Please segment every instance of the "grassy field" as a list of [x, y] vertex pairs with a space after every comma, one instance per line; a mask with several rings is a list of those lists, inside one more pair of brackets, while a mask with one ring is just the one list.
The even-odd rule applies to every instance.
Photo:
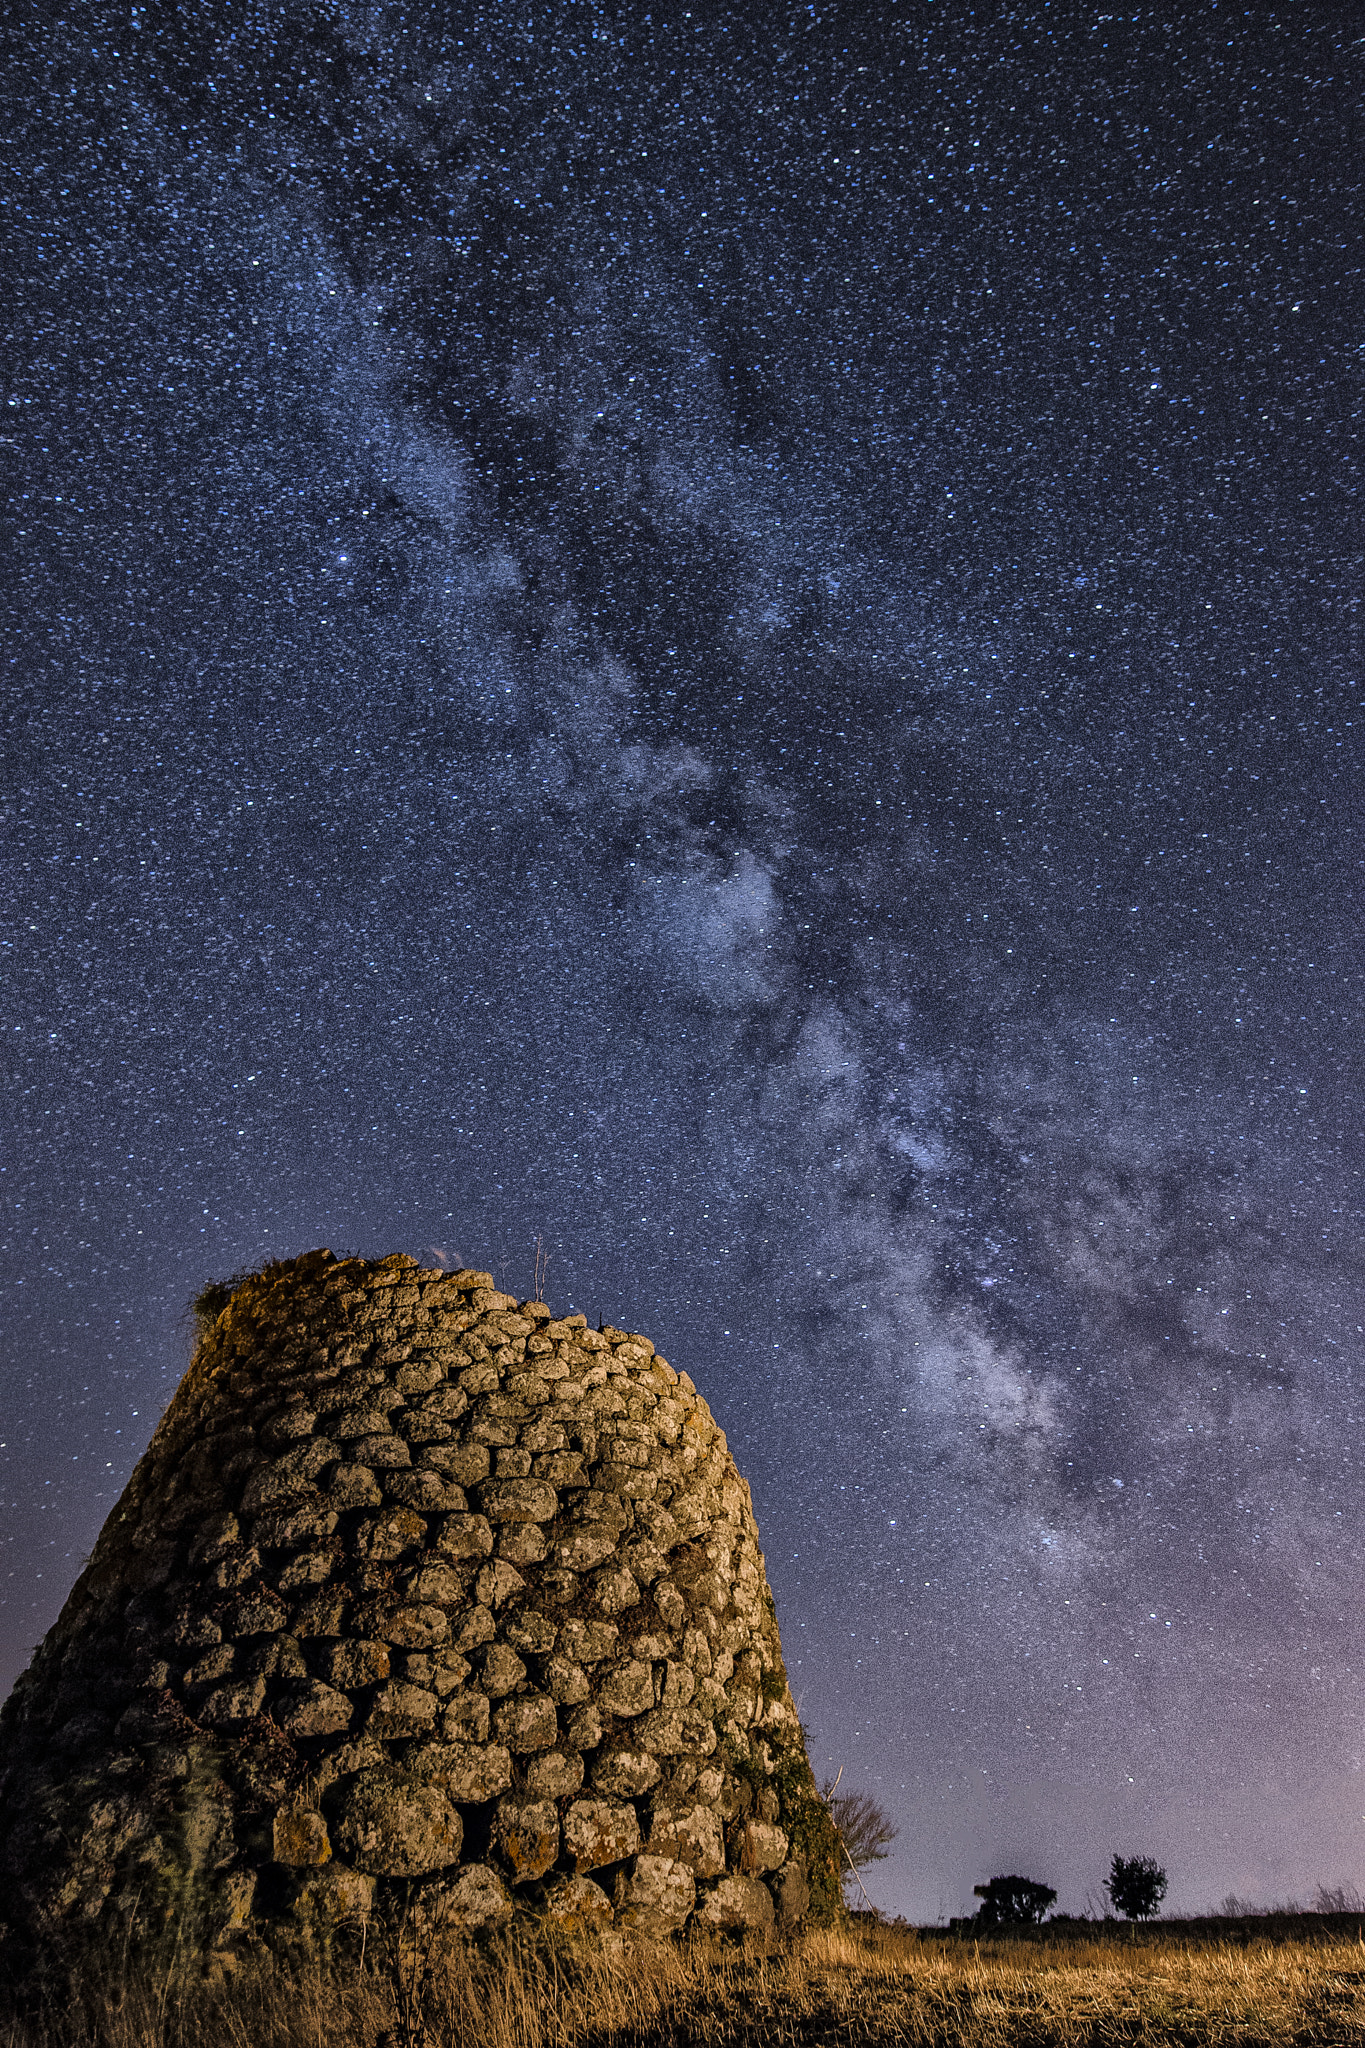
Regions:
[[419, 1957], [375, 1953], [328, 1973], [249, 1962], [217, 1983], [175, 1967], [119, 1980], [96, 1971], [0, 2018], [0, 2048], [695, 2048], [855, 2048], [855, 2043], [920, 2048], [1076, 2048], [1108, 2042], [1252, 2048], [1252, 2044], [1365, 2044], [1365, 1936], [1355, 1916], [1306, 1916], [1161, 1924], [1137, 1931], [1071, 1922], [1017, 1938], [980, 1941], [891, 1929], [813, 1934], [773, 1951], [697, 1944], [642, 1949], [516, 1941], [456, 1953], [421, 1970]]

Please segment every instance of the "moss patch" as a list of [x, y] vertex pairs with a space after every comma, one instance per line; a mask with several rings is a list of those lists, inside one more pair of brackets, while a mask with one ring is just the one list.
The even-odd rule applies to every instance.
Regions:
[[788, 1835], [793, 1851], [804, 1857], [811, 1891], [810, 1924], [821, 1927], [835, 1926], [846, 1917], [841, 1881], [842, 1857], [838, 1833], [828, 1808], [821, 1796], [806, 1755], [805, 1732], [803, 1727], [794, 1734], [771, 1739], [773, 1768], [770, 1775], [760, 1758], [735, 1743], [725, 1745], [725, 1761], [731, 1772], [758, 1792], [767, 1788], [777, 1792], [780, 1824]]

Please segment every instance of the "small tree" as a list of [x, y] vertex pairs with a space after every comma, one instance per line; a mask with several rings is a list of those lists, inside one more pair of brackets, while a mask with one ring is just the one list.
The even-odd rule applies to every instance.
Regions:
[[870, 1863], [885, 1859], [888, 1847], [900, 1832], [885, 1811], [870, 1795], [854, 1791], [839, 1793], [837, 1779], [822, 1784], [821, 1795], [837, 1830], [850, 1866], [842, 1872], [845, 1885]]
[[974, 1895], [983, 1900], [976, 1916], [981, 1927], [1038, 1924], [1057, 1899], [1055, 1890], [1039, 1882], [1015, 1875], [992, 1878], [987, 1884], [974, 1886]]
[[1153, 1859], [1146, 1857], [1124, 1858], [1115, 1853], [1105, 1888], [1115, 1909], [1129, 1920], [1146, 1920], [1156, 1917], [1167, 1890], [1167, 1873]]

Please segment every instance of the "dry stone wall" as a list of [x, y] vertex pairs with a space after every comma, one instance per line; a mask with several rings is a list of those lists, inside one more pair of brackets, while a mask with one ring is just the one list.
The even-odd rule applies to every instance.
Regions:
[[487, 1931], [521, 1912], [645, 1933], [790, 1926], [838, 1896], [829, 1838], [787, 1682], [749, 1494], [703, 1399], [643, 1338], [496, 1292], [487, 1273], [424, 1271], [402, 1254], [371, 1264], [318, 1251], [208, 1296], [196, 1356], [68, 1602], [0, 1716], [0, 1939], [20, 1947], [78, 1931], [179, 1929], [208, 1946], [330, 1937], [417, 1894], [454, 1927]]

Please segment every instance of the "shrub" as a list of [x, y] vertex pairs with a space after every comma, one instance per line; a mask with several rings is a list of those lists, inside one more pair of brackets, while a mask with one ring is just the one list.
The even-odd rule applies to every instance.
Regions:
[[1015, 1875], [993, 1877], [987, 1884], [974, 1886], [974, 1894], [983, 1901], [976, 1918], [982, 1927], [1038, 1924], [1053, 1905], [1057, 1896], [1055, 1890], [1039, 1882]]

